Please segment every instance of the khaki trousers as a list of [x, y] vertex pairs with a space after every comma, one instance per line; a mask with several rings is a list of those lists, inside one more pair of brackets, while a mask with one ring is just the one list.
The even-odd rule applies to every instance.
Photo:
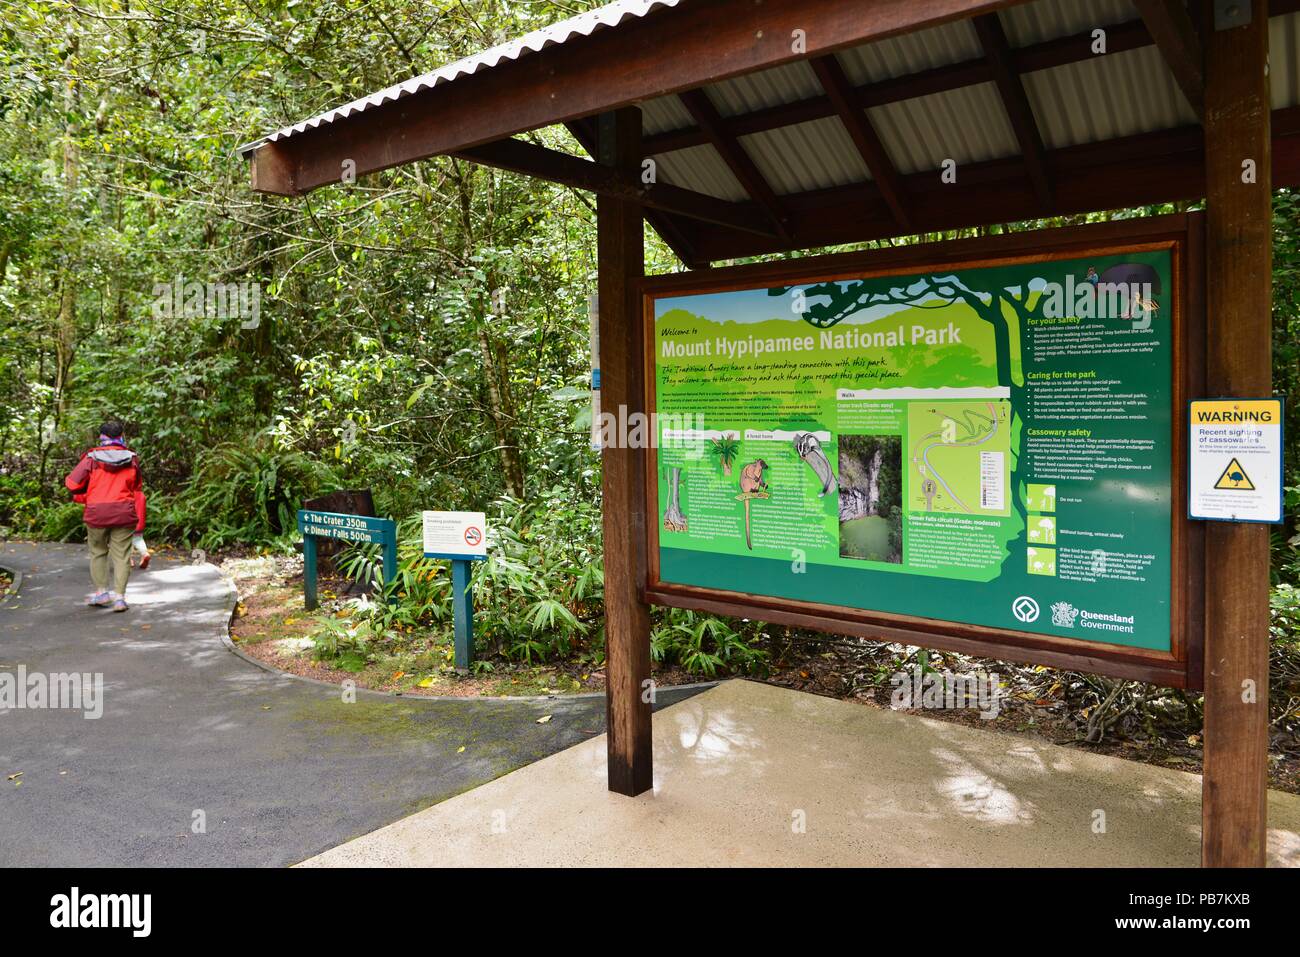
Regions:
[[130, 573], [130, 558], [134, 528], [130, 525], [104, 528], [87, 526], [87, 538], [90, 555], [90, 569], [92, 581], [97, 592], [111, 590], [119, 596], [124, 596]]

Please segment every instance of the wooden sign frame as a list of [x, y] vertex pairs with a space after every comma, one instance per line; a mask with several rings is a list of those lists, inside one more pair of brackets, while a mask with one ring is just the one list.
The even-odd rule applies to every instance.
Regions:
[[1036, 633], [664, 582], [659, 575], [658, 464], [654, 445], [644, 451], [647, 529], [643, 599], [651, 604], [759, 620], [833, 634], [845, 634], [985, 657], [1031, 663], [1186, 689], [1203, 687], [1206, 571], [1204, 526], [1187, 518], [1187, 430], [1180, 412], [1205, 386], [1204, 218], [1192, 213], [836, 255], [645, 278], [640, 283], [646, 414], [655, 412], [654, 302], [660, 297], [721, 292], [764, 285], [786, 286], [826, 280], [867, 278], [938, 269], [960, 269], [1169, 248], [1173, 283], [1171, 417], [1171, 639], [1169, 652]]

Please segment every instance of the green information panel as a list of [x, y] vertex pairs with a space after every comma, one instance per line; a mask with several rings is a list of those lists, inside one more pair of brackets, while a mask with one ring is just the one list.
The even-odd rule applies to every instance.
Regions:
[[954, 622], [1167, 652], [1171, 647], [1173, 262], [1169, 247], [1071, 258], [867, 278], [838, 278], [801, 285], [651, 296], [659, 582]]

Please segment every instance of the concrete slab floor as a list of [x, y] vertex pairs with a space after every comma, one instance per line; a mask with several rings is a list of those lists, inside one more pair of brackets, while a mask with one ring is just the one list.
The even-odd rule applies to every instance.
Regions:
[[[653, 792], [632, 800], [605, 790], [606, 742], [601, 735], [315, 857], [306, 866], [1195, 866], [1199, 863], [1200, 779], [1195, 775], [1052, 745], [1041, 741], [872, 708], [737, 679], [663, 710], [654, 719], [655, 783]], [[1300, 796], [1270, 792], [1269, 855], [1272, 866], [1300, 866]], [[1093, 831], [1104, 812], [1104, 834]]]

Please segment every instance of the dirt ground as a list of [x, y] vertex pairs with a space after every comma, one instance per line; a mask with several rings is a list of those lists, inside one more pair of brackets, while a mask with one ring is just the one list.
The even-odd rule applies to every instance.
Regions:
[[[1199, 774], [1202, 758], [1199, 705], [1195, 695], [1030, 666], [931, 652], [884, 642], [772, 629], [766, 649], [771, 667], [760, 677], [772, 684], [874, 707], [913, 711], [939, 720], [1038, 737], [1055, 743]], [[301, 559], [243, 554], [219, 559], [223, 572], [235, 580], [240, 598], [231, 625], [231, 637], [246, 654], [283, 671], [328, 682], [355, 681], [358, 687], [406, 695], [477, 696], [565, 695], [605, 690], [605, 674], [579, 661], [530, 666], [498, 659], [481, 660], [469, 676], [454, 671], [450, 640], [412, 635], [420, 652], [383, 657], [351, 670], [317, 661], [310, 635], [323, 615], [338, 611], [351, 586], [344, 580], [324, 578], [319, 582], [322, 610], [307, 614], [302, 603]], [[1273, 788], [1300, 794], [1300, 740], [1288, 731], [1274, 731], [1269, 783]], [[960, 680], [983, 681], [985, 699], [949, 697], [937, 706], [923, 694], [918, 709], [905, 691], [937, 687], [939, 692]], [[684, 684], [702, 679], [675, 668], [654, 670], [660, 685]], [[987, 707], [993, 687], [997, 688], [995, 708]]]

